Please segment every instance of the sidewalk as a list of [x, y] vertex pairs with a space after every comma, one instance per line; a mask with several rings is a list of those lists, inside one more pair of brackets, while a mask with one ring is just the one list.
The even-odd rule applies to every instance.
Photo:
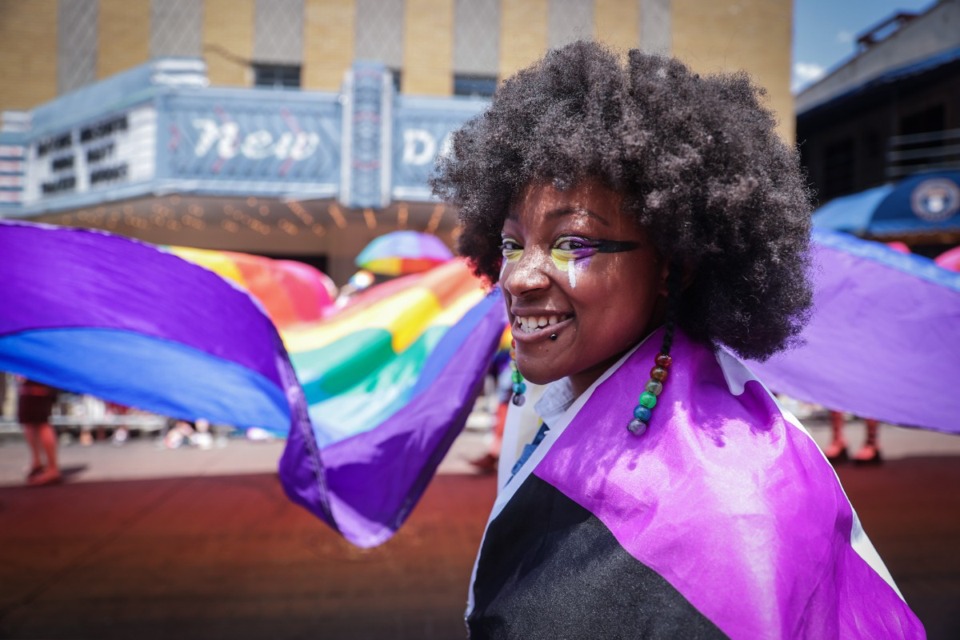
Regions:
[[[493, 477], [472, 475], [465, 459], [483, 450], [483, 434], [468, 431], [459, 439], [413, 514], [394, 539], [375, 549], [359, 550], [285, 497], [274, 472], [283, 444], [231, 440], [224, 448], [165, 450], [148, 441], [63, 448], [64, 466], [86, 466], [62, 486], [39, 489], [21, 487], [26, 451], [24, 443], [7, 437], [0, 442], [0, 638], [89, 638], [93, 639], [228, 638], [232, 640], [302, 638], [385, 640], [445, 640], [465, 637], [462, 615], [473, 560], [495, 492]], [[888, 462], [877, 468], [842, 467], [837, 471], [869, 535], [932, 639], [960, 638], [960, 491], [960, 437], [885, 427], [881, 436]], [[825, 425], [810, 424], [817, 440], [829, 435]], [[850, 425], [849, 440], [859, 442], [858, 426]]]
[[[69, 482], [87, 482], [189, 476], [193, 477], [261, 473], [274, 473], [283, 448], [283, 441], [251, 442], [239, 437], [228, 438], [225, 445], [206, 450], [187, 447], [173, 450], [162, 448], [154, 439], [155, 435], [145, 434], [140, 438], [132, 439], [121, 446], [114, 446], [108, 441], [100, 441], [89, 447], [74, 444], [60, 447], [61, 466], [69, 473]], [[880, 440], [884, 458], [890, 460], [921, 456], [960, 455], [960, 436], [922, 430], [907, 429], [885, 424], [881, 426]], [[0, 435], [0, 486], [21, 486], [28, 461], [27, 447], [18, 434]], [[485, 453], [486, 435], [480, 431], [466, 430], [456, 441], [439, 469], [440, 474], [457, 473], [471, 474], [475, 472], [466, 461]], [[823, 447], [829, 442], [830, 430], [825, 418], [814, 418], [803, 421], [815, 440]], [[845, 432], [852, 454], [863, 440], [865, 430], [861, 420], [850, 420]]]
[[[201, 477], [225, 475], [274, 474], [284, 446], [284, 440], [279, 439], [263, 442], [253, 442], [240, 437], [231, 437], [207, 450], [184, 445], [177, 449], [164, 448], [156, 439], [156, 435], [146, 434], [141, 437], [130, 439], [122, 445], [114, 445], [108, 440], [98, 441], [89, 447], [75, 443], [59, 448], [60, 465], [69, 483], [94, 482], [179, 477]], [[0, 438], [0, 488], [23, 485], [25, 471], [29, 461], [28, 447], [19, 434], [8, 434]], [[456, 441], [439, 468], [439, 473], [473, 474], [474, 470], [466, 461], [485, 453], [486, 439], [484, 434], [474, 431], [465, 431]]]

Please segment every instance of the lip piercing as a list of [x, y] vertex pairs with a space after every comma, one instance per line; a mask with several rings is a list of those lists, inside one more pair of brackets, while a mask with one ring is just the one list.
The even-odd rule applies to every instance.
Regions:
[[551, 341], [555, 341], [559, 338], [558, 337], [556, 333], [552, 333], [549, 337]]

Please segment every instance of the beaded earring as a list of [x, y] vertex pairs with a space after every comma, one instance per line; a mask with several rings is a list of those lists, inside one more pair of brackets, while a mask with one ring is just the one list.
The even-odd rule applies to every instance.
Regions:
[[679, 296], [678, 289], [680, 269], [673, 267], [668, 276], [668, 290], [666, 315], [663, 338], [660, 350], [655, 359], [655, 364], [650, 373], [650, 377], [638, 399], [638, 402], [633, 412], [633, 417], [626, 427], [636, 437], [643, 435], [648, 427], [652, 412], [663, 389], [663, 385], [669, 374], [669, 370], [672, 363], [670, 352], [672, 345], [675, 322], [676, 310]]
[[510, 354], [510, 358], [512, 373], [512, 392], [513, 390], [512, 403], [518, 407], [522, 407], [525, 402], [525, 398], [524, 394], [526, 390], [526, 385], [520, 372], [516, 360], [515, 341], [512, 341]]

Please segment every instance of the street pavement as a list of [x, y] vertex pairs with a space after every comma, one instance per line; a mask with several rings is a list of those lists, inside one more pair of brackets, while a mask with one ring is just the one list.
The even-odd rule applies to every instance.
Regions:
[[[66, 484], [47, 488], [22, 487], [28, 452], [21, 439], [8, 435], [0, 440], [0, 638], [180, 638], [281, 639], [290, 638], [423, 640], [465, 638], [462, 616], [472, 563], [495, 492], [493, 477], [476, 475], [466, 461], [484, 451], [485, 435], [469, 430], [458, 439], [417, 508], [395, 538], [375, 550], [356, 549], [284, 496], [274, 471], [283, 443], [229, 439], [210, 449], [164, 449], [146, 438], [117, 446], [101, 441], [89, 447], [69, 446], [61, 448], [62, 465], [70, 472]], [[960, 639], [960, 437], [886, 426], [880, 431], [887, 462], [875, 468], [841, 466], [837, 472], [866, 529], [909, 603], [927, 627], [929, 638]], [[830, 437], [825, 423], [813, 419], [807, 424], [819, 443]], [[848, 440], [858, 442], [863, 428], [859, 423], [848, 425]]]

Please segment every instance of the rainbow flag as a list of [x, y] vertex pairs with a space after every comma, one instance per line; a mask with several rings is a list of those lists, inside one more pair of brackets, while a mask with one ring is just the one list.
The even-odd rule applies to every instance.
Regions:
[[173, 417], [194, 420], [199, 418], [240, 427], [259, 426], [284, 433], [290, 426], [292, 404], [301, 392], [275, 326], [249, 294], [212, 272], [145, 243], [97, 231], [0, 221], [0, 301], [0, 368], [58, 387]]
[[410, 400], [410, 394], [426, 361], [448, 329], [484, 298], [484, 292], [463, 261], [452, 261], [427, 273], [410, 276], [379, 285], [358, 294], [349, 305], [323, 322], [305, 324], [282, 331], [284, 341], [305, 392], [318, 442], [322, 446], [370, 429]]
[[[320, 324], [284, 332], [284, 338], [305, 391], [313, 429], [289, 433], [288, 444], [280, 466], [281, 477], [290, 497], [332, 525], [353, 543], [366, 548], [386, 541], [406, 518], [466, 420], [500, 340], [505, 324], [505, 312], [498, 290], [486, 296], [464, 262], [455, 260], [427, 272], [390, 282], [362, 292], [347, 308]], [[333, 499], [327, 506], [321, 498], [321, 481]], [[349, 493], [350, 503], [337, 498]], [[324, 469], [322, 476], [316, 472], [321, 461]]]
[[388, 539], [409, 514], [469, 414], [505, 325], [503, 304], [497, 291], [486, 296], [463, 262], [452, 262], [428, 273], [397, 280], [367, 291], [330, 320], [289, 324], [281, 335], [262, 306], [249, 293], [216, 273], [146, 243], [95, 231], [0, 220], [0, 368], [61, 388], [172, 417], [207, 420], [239, 427], [257, 426], [289, 435], [279, 469], [287, 493], [356, 544], [368, 547]]
[[288, 260], [276, 260], [260, 256], [236, 252], [208, 250], [170, 245], [166, 250], [188, 261], [204, 267], [235, 283], [248, 292], [263, 306], [266, 313], [279, 329], [303, 323], [315, 322], [323, 318], [325, 313], [333, 304], [336, 297], [336, 286], [327, 275], [304, 263]]

